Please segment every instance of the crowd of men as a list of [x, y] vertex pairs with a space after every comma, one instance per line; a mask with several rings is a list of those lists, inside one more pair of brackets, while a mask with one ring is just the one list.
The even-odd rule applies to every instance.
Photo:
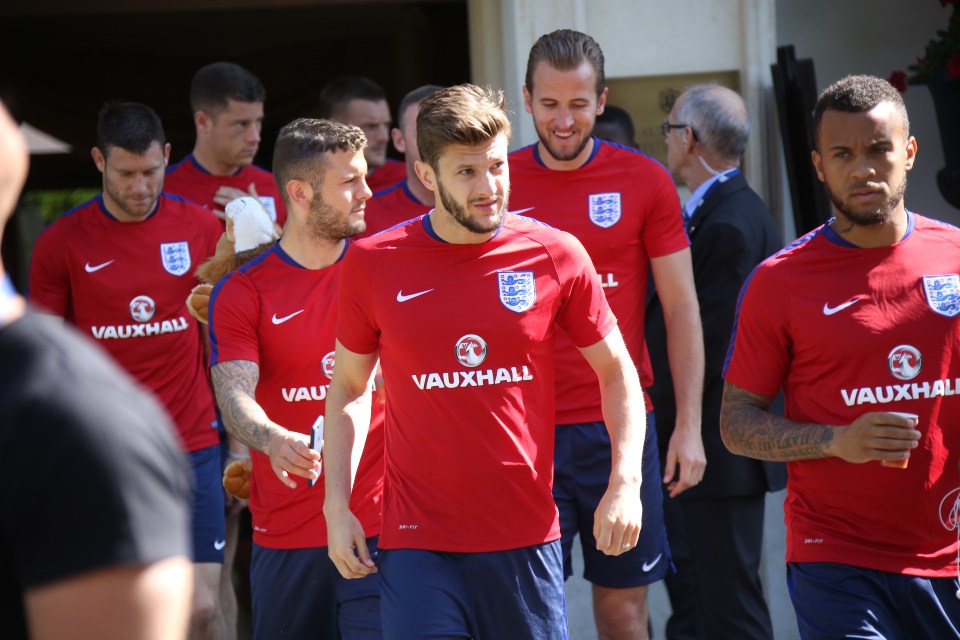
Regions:
[[[954, 427], [960, 304], [960, 232], [904, 208], [906, 177], [917, 151], [902, 98], [885, 80], [850, 75], [823, 91], [815, 110], [813, 163], [833, 202], [836, 217], [785, 248], [772, 215], [741, 172], [751, 121], [740, 95], [714, 84], [691, 86], [676, 99], [662, 126], [668, 152], [666, 167], [637, 150], [629, 114], [609, 104], [603, 50], [588, 34], [565, 29], [541, 36], [530, 49], [521, 97], [538, 139], [513, 151], [504, 91], [469, 84], [413, 87], [392, 117], [384, 90], [368, 77], [344, 76], [322, 89], [316, 118], [297, 118], [278, 131], [270, 172], [253, 164], [261, 141], [266, 91], [261, 80], [231, 61], [203, 66], [190, 84], [196, 146], [174, 165], [160, 118], [147, 104], [112, 103], [100, 112], [92, 160], [103, 177], [102, 193], [61, 216], [40, 235], [30, 261], [29, 312], [6, 278], [0, 302], [0, 352], [29, 353], [22, 371], [0, 373], [0, 397], [18, 418], [0, 431], [5, 473], [25, 469], [26, 447], [46, 448], [13, 432], [64, 421], [70, 434], [38, 471], [95, 476], [80, 489], [108, 496], [88, 537], [86, 501], [39, 528], [70, 528], [71, 562], [23, 560], [60, 539], [19, 527], [26, 505], [11, 501], [0, 524], [0, 608], [22, 635], [69, 629], [78, 637], [235, 638], [239, 624], [235, 576], [248, 585], [254, 638], [567, 638], [564, 586], [578, 535], [598, 634], [604, 640], [648, 638], [647, 586], [666, 578], [674, 613], [667, 626], [670, 640], [774, 637], [759, 573], [765, 493], [788, 486], [788, 580], [802, 638], [960, 638], [960, 541], [942, 522], [943, 502], [960, 482], [960, 429]], [[0, 221], [11, 212], [27, 166], [19, 135], [0, 111]], [[232, 260], [201, 316], [188, 309], [199, 266], [215, 255]], [[85, 383], [48, 407], [30, 381], [71, 372]], [[222, 492], [224, 466], [249, 458], [250, 498], [245, 503]], [[52, 501], [40, 485], [21, 497], [35, 507]], [[59, 317], [87, 338], [69, 334], [42, 314]], [[96, 615], [110, 597], [125, 615]], [[67, 609], [59, 630], [48, 612]], [[676, 182], [692, 193], [681, 206]], [[770, 410], [782, 390], [784, 411]], [[404, 161], [387, 157], [390, 141]]]

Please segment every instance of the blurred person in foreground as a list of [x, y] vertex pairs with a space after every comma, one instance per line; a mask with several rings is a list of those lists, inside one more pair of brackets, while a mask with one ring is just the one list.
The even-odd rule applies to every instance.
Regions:
[[199, 324], [187, 310], [186, 299], [198, 281], [191, 269], [213, 254], [222, 229], [219, 220], [206, 209], [161, 191], [170, 150], [161, 121], [150, 107], [137, 103], [113, 103], [102, 108], [97, 122], [97, 142], [90, 154], [104, 181], [101, 194], [69, 211], [46, 228], [36, 242], [31, 258], [28, 298], [41, 309], [67, 321], [92, 338], [144, 387], [154, 393], [177, 425], [182, 448], [188, 453], [195, 474], [192, 518], [195, 583], [191, 633], [196, 638], [221, 638], [225, 628], [220, 602], [220, 578], [226, 542], [219, 437], [212, 389], [205, 364], [203, 335]]
[[[0, 481], [6, 489], [0, 499], [0, 614], [5, 638], [101, 640], [180, 640], [187, 634], [192, 586], [189, 516], [191, 470], [176, 441], [175, 430], [156, 401], [137, 387], [109, 358], [71, 328], [29, 309], [0, 265], [0, 421]], [[0, 234], [15, 206], [27, 173], [27, 144], [0, 103]]]

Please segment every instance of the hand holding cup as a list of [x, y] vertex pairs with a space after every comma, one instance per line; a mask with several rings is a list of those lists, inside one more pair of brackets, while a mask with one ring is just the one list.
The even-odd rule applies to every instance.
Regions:
[[[909, 461], [909, 457], [898, 460], [881, 460], [881, 465], [885, 467], [903, 469], [908, 468]], [[919, 416], [917, 414], [902, 412], [890, 412], [898, 416], [914, 421], [913, 427], [916, 428], [918, 424], [918, 420]]]

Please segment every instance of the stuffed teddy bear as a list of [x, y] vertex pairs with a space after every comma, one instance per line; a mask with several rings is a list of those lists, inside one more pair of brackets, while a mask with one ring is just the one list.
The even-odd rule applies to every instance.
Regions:
[[[226, 204], [226, 231], [218, 242], [215, 253], [197, 268], [196, 274], [201, 283], [194, 287], [186, 301], [188, 310], [198, 321], [208, 324], [208, 309], [213, 285], [226, 275], [269, 249], [280, 236], [280, 232], [258, 200], [252, 197], [241, 197]], [[231, 462], [224, 468], [223, 485], [228, 493], [241, 500], [249, 499], [252, 465], [249, 457], [231, 456]]]
[[244, 457], [232, 460], [225, 468], [222, 482], [224, 489], [231, 495], [241, 500], [248, 500], [250, 493], [250, 481], [252, 474], [252, 463], [249, 457]]
[[232, 201], [226, 205], [226, 230], [219, 240], [214, 254], [198, 267], [196, 274], [201, 283], [194, 287], [187, 299], [187, 309], [196, 319], [204, 324], [208, 323], [208, 309], [210, 297], [213, 287], [221, 278], [269, 249], [280, 236], [280, 232], [258, 200], [252, 197], [242, 197]]

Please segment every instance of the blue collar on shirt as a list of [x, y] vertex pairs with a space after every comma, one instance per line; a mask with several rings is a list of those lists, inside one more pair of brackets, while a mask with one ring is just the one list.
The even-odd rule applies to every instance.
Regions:
[[[111, 219], [119, 222], [120, 220], [113, 215], [108, 209], [103, 198], [103, 194], [102, 192], [95, 198], [102, 213]], [[166, 197], [166, 193], [161, 193], [158, 197], [152, 210], [143, 219], [134, 222], [144, 222], [156, 214], [160, 207], [162, 197]]]
[[[821, 228], [821, 232], [827, 240], [836, 245], [857, 249], [863, 248], [850, 242], [839, 235], [830, 225], [837, 217], [833, 216], [824, 222]], [[897, 243], [904, 241], [911, 235], [914, 230], [916, 222], [914, 213], [905, 208], [905, 212], [907, 219], [907, 227], [903, 236]]]
[[[599, 152], [602, 143], [600, 139], [595, 136], [590, 136], [593, 140], [593, 148], [589, 156], [578, 169], [582, 168], [592, 162]], [[535, 143], [533, 146], [533, 155], [536, 162], [541, 166], [549, 169], [542, 159], [539, 149], [539, 143]]]
[[[440, 242], [447, 244], [451, 244], [439, 236], [434, 229], [432, 224], [431, 215], [434, 211], [432, 208], [428, 213], [422, 216], [422, 222], [425, 232], [431, 237]], [[497, 237], [503, 228], [503, 223], [505, 220], [507, 215], [513, 215], [508, 212], [504, 212], [504, 219], [494, 233], [490, 239]]]
[[[199, 163], [196, 159], [192, 151], [185, 159], [193, 165], [201, 172], [207, 175], [214, 175]], [[239, 166], [231, 175], [232, 176], [238, 175], [244, 168], [243, 166]]]

